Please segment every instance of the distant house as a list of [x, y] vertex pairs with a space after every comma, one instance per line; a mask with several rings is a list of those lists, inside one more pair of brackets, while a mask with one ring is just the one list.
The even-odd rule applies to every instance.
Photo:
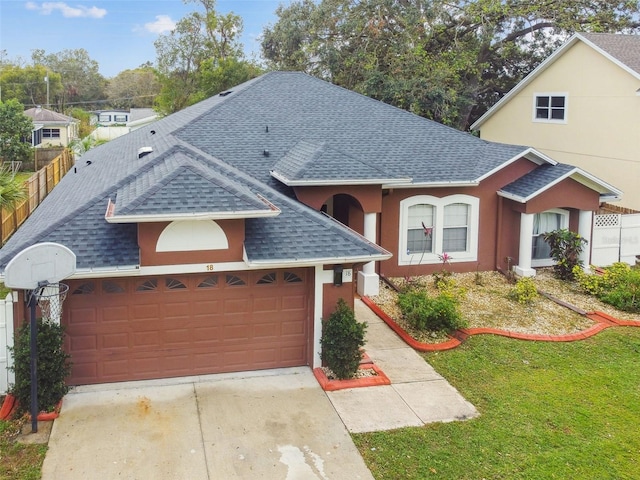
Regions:
[[481, 138], [492, 141], [530, 145], [556, 160], [583, 168], [624, 191], [620, 205], [640, 211], [640, 36], [596, 33], [577, 33], [509, 92], [477, 121], [471, 126], [471, 130], [479, 130]]
[[91, 124], [98, 126], [91, 135], [98, 140], [110, 140], [126, 134], [141, 127], [149, 124], [158, 119], [158, 114], [151, 108], [133, 108], [128, 111], [124, 110], [104, 110], [92, 112]]
[[71, 141], [78, 138], [78, 131], [79, 121], [74, 118], [38, 106], [24, 111], [25, 115], [32, 119], [34, 126], [32, 141], [32, 146], [49, 147], [67, 147]]
[[46, 241], [64, 244], [77, 255], [77, 268], [69, 283], [61, 321], [66, 328], [66, 349], [72, 356], [71, 385], [309, 365], [320, 366], [322, 321], [334, 310], [339, 297], [353, 306], [355, 289], [362, 295], [378, 294], [379, 274], [396, 277], [440, 272], [446, 253], [449, 271], [468, 272], [515, 267], [520, 275], [535, 275], [534, 262], [551, 261], [538, 240], [542, 229], [563, 226], [590, 237], [593, 212], [603, 200], [614, 199], [621, 192], [578, 167], [561, 164], [530, 147], [486, 141], [299, 72], [270, 72], [91, 150], [79, 162], [0, 250], [0, 271], [23, 248]]
[[105, 126], [122, 125], [122, 126], [128, 122], [130, 118], [130, 112], [126, 110], [119, 110], [100, 110], [91, 112], [91, 118], [90, 122], [92, 125]]

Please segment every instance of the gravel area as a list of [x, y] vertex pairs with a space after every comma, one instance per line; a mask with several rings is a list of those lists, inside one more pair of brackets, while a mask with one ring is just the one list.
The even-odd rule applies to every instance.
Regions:
[[[593, 325], [592, 321], [581, 315], [540, 295], [531, 305], [522, 305], [508, 297], [509, 292], [513, 287], [502, 274], [495, 272], [452, 274], [456, 286], [462, 289], [461, 311], [470, 328], [487, 327], [522, 333], [557, 335], [572, 333], [584, 330]], [[555, 279], [550, 269], [540, 269], [534, 279], [538, 289], [552, 295], [585, 311], [599, 310], [618, 318], [640, 320], [640, 315], [622, 312], [582, 292], [576, 284]], [[397, 292], [381, 281], [380, 294], [371, 298], [381, 309], [417, 340], [428, 343], [442, 341], [444, 337], [411, 330], [410, 326], [403, 321], [401, 313], [397, 305]], [[435, 295], [437, 291], [434, 285], [432, 276], [415, 277], [410, 280]], [[389, 280], [399, 287], [405, 286], [406, 280], [402, 278], [393, 278]]]

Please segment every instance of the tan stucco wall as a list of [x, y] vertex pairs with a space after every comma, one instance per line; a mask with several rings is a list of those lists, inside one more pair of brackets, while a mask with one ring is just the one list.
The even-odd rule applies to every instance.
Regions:
[[42, 147], [67, 147], [71, 141], [77, 137], [77, 126], [74, 124], [65, 125], [57, 124], [44, 124], [43, 128], [52, 129], [60, 129], [60, 138], [42, 138], [42, 143], [39, 145]]
[[[481, 137], [488, 140], [532, 146], [560, 162], [579, 166], [624, 192], [623, 200], [615, 204], [640, 210], [640, 96], [636, 92], [640, 87], [640, 81], [605, 57], [581, 42], [577, 42], [528, 85], [481, 125]], [[533, 122], [534, 95], [540, 93], [568, 93], [566, 124]]]

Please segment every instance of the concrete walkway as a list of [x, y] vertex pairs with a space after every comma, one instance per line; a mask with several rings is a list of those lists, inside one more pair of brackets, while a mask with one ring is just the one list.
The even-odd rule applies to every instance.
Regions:
[[441, 376], [421, 357], [412, 348], [408, 346], [376, 315], [361, 301], [361, 300], [355, 299], [355, 312], [357, 320], [368, 322], [365, 350], [374, 363], [388, 376], [392, 384], [388, 386], [377, 386], [327, 392], [328, 397], [349, 431], [354, 433], [379, 431], [411, 426], [421, 426], [428, 423], [468, 419], [478, 415], [475, 407], [463, 398], [460, 393]]

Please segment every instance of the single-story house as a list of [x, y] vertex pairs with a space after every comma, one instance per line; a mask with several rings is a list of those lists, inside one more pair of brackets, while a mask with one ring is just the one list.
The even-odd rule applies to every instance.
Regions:
[[0, 251], [0, 270], [21, 250], [38, 242], [57, 242], [70, 248], [77, 256], [77, 272], [66, 281], [70, 287], [61, 319], [67, 330], [66, 348], [73, 358], [71, 385], [305, 365], [319, 366], [321, 323], [333, 310], [339, 297], [352, 304], [355, 290], [364, 295], [377, 294], [380, 274], [395, 276], [433, 273], [442, 267], [439, 255], [449, 254], [451, 271], [491, 270], [515, 266], [519, 274], [531, 275], [536, 261], [549, 260], [537, 246], [542, 229], [563, 225], [590, 237], [592, 213], [602, 201], [616, 198], [621, 192], [579, 168], [563, 165], [529, 147], [488, 142], [307, 75], [294, 72], [270, 72], [87, 152]]
[[25, 115], [33, 120], [34, 128], [32, 134], [32, 146], [36, 147], [56, 147], [58, 146], [67, 147], [73, 140], [78, 138], [78, 132], [79, 120], [72, 117], [37, 106], [24, 111]]

